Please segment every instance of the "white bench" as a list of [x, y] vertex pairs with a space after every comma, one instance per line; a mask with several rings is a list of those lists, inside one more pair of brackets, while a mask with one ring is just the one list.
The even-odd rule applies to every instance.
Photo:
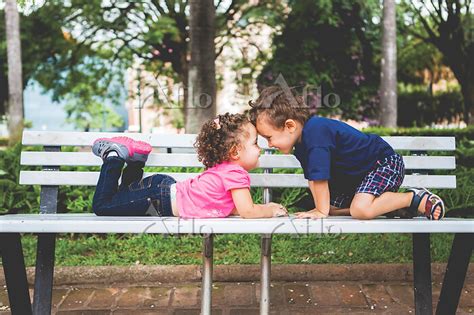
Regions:
[[[90, 152], [90, 146], [96, 138], [114, 136], [118, 134], [104, 133], [55, 132], [38, 132], [24, 131], [23, 145], [41, 145], [45, 151], [36, 152], [22, 151], [21, 165], [43, 166], [43, 171], [20, 171], [20, 185], [41, 185], [40, 214], [12, 214], [0, 216], [0, 247], [12, 314], [50, 314], [54, 266], [55, 237], [57, 233], [144, 233], [167, 234], [203, 234], [202, 314], [210, 314], [211, 306], [213, 235], [229, 233], [236, 234], [261, 234], [261, 314], [268, 314], [270, 304], [271, 234], [292, 234], [389, 233], [413, 233], [414, 291], [416, 314], [432, 314], [430, 233], [456, 233], [437, 309], [437, 314], [450, 314], [455, 312], [471, 255], [474, 242], [474, 220], [464, 219], [446, 219], [442, 221], [429, 221], [423, 218], [409, 219], [388, 219], [383, 217], [368, 221], [356, 220], [349, 217], [332, 217], [321, 220], [313, 220], [289, 218], [261, 219], [244, 219], [238, 218], [186, 220], [172, 217], [98, 217], [91, 213], [77, 214], [56, 214], [58, 187], [64, 185], [83, 185], [96, 186], [99, 172], [60, 171], [60, 166], [100, 166], [103, 162]], [[454, 151], [455, 139], [451, 137], [385, 137], [396, 150], [412, 151], [410, 155], [404, 156], [407, 172], [417, 172], [406, 176], [403, 186], [422, 186], [430, 188], [456, 189], [456, 179], [454, 175], [429, 175], [434, 169], [455, 170], [455, 160], [454, 156], [427, 156], [426, 151]], [[196, 135], [162, 135], [126, 134], [131, 137], [149, 142], [162, 153], [152, 153], [146, 166], [167, 166], [202, 167], [194, 153], [170, 153], [186, 150], [190, 151]], [[307, 182], [301, 174], [272, 174], [272, 170], [280, 168], [298, 169], [300, 163], [291, 155], [272, 155], [262, 138], [261, 146], [266, 149], [259, 166], [265, 170], [263, 174], [251, 174], [251, 182], [253, 187], [264, 187], [264, 202], [271, 201], [271, 187], [307, 187]], [[20, 241], [21, 233], [38, 233], [38, 242], [33, 307], [30, 302], [23, 255]], [[86, 152], [60, 152], [62, 146], [87, 146]], [[180, 180], [196, 175], [187, 173], [171, 173], [175, 179]]]

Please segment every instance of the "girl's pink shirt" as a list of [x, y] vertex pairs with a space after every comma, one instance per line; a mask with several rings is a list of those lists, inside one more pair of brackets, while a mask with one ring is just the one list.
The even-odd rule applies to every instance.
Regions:
[[180, 217], [187, 218], [211, 218], [226, 217], [230, 215], [235, 207], [232, 197], [231, 190], [241, 188], [250, 188], [250, 179], [249, 174], [245, 169], [238, 165], [227, 162], [224, 162], [206, 170], [198, 176], [176, 184], [176, 199]]

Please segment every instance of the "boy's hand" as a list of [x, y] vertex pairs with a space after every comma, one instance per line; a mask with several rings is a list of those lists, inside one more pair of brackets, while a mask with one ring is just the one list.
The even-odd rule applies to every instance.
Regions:
[[316, 209], [313, 209], [313, 210], [305, 212], [299, 212], [295, 214], [296, 216], [296, 218], [308, 218], [315, 219], [324, 218], [328, 217], [328, 215], [323, 213]]
[[267, 204], [267, 206], [272, 210], [273, 216], [273, 217], [277, 217], [288, 216], [288, 211], [285, 207], [280, 204], [274, 203], [272, 202]]

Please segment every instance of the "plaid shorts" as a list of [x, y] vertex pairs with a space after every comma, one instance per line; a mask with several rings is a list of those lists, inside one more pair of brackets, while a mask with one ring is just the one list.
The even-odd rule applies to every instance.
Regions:
[[357, 186], [353, 191], [345, 192], [331, 191], [331, 205], [340, 208], [349, 208], [353, 198], [356, 193], [368, 193], [377, 197], [388, 191], [393, 192], [397, 192], [403, 181], [405, 173], [405, 169], [403, 159], [398, 153], [393, 155], [389, 156], [382, 160], [378, 160], [375, 165], [363, 179], [359, 186]]

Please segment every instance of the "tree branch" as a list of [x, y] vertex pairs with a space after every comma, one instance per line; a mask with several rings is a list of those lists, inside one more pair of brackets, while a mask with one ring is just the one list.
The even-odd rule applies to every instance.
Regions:
[[436, 6], [434, 0], [430, 0], [431, 3], [433, 7], [437, 13], [440, 21], [443, 21], [441, 7], [440, 9], [440, 4], [441, 0], [438, 0], [438, 6]]
[[186, 0], [181, 0], [180, 4], [180, 8], [179, 12], [180, 14], [184, 14], [185, 12], [185, 10], [188, 4], [188, 1]]
[[160, 1], [158, 0], [151, 0], [151, 2], [159, 13], [164, 16], [165, 14], [166, 16], [166, 13], [162, 7], [161, 8]]
[[427, 20], [424, 18], [419, 9], [417, 9], [413, 2], [411, 0], [412, 6], [414, 9], [413, 11], [417, 14], [420, 19], [421, 22], [428, 34], [431, 39], [432, 42], [434, 43], [439, 41], [439, 37], [434, 33], [429, 24]]
[[[432, 19], [438, 24], [442, 23], [441, 22], [441, 21], [437, 19], [437, 17], [428, 7], [426, 2], [425, 1], [421, 1], [424, 7], [428, 12]], [[432, 0], [431, 3], [433, 3]]]
[[174, 17], [175, 16], [177, 12], [176, 13], [174, 5], [175, 3], [174, 1], [166, 0], [165, 1], [165, 3], [167, 7], [168, 11], [168, 15], [172, 17]]

